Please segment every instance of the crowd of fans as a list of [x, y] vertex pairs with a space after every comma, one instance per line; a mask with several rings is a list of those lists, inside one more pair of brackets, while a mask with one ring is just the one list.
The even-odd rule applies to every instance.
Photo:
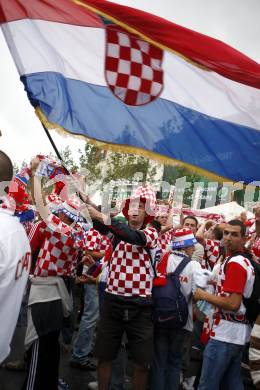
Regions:
[[[26, 300], [27, 327], [25, 341], [27, 374], [22, 390], [47, 390], [70, 389], [66, 382], [59, 378], [60, 343], [66, 346], [73, 345], [70, 361], [71, 367], [80, 370], [97, 371], [97, 382], [82, 384], [82, 388], [106, 390], [124, 389], [126, 366], [129, 359], [132, 365], [132, 389], [171, 390], [180, 388], [206, 390], [223, 389], [244, 389], [241, 367], [250, 370], [255, 387], [260, 389], [260, 322], [259, 307], [260, 207], [255, 208], [255, 218], [248, 221], [244, 213], [232, 220], [217, 222], [207, 218], [201, 224], [193, 214], [184, 216], [181, 211], [179, 224], [173, 224], [173, 208], [166, 202], [158, 201], [153, 190], [146, 184], [141, 185], [124, 201], [120, 210], [105, 214], [85, 196], [78, 175], [71, 176], [58, 162], [39, 155], [13, 178], [12, 163], [2, 151], [0, 157], [0, 182], [8, 182], [0, 202], [0, 321], [0, 364], [10, 353], [10, 344], [19, 313], [25, 310], [21, 300]], [[81, 314], [77, 335], [73, 337], [77, 307], [75, 296], [75, 284], [81, 288]], [[68, 189], [68, 178], [78, 185], [76, 196], [70, 197]], [[53, 191], [45, 195], [43, 183], [47, 180], [53, 180]], [[194, 355], [198, 364], [191, 371], [191, 359]]]

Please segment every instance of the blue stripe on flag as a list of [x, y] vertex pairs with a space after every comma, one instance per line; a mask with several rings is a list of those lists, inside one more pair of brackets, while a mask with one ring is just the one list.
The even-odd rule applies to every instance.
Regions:
[[215, 173], [220, 176], [227, 177], [235, 181], [242, 180], [247, 183], [260, 179], [260, 156], [259, 152], [260, 138], [260, 131], [215, 118], [166, 100], [160, 98], [149, 104], [137, 107], [125, 105], [113, 95], [107, 87], [93, 85], [79, 81], [65, 78], [60, 73], [50, 72], [41, 72], [21, 77], [31, 102], [35, 106], [39, 106], [49, 121], [58, 124], [72, 133], [79, 134], [109, 143], [128, 145], [143, 148], [196, 166]]

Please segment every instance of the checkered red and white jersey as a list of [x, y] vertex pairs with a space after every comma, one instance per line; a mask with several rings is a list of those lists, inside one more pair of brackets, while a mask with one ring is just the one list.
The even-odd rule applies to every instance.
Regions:
[[100, 247], [101, 239], [101, 235], [98, 231], [93, 228], [90, 228], [86, 233], [86, 244], [85, 249], [87, 250], [94, 251], [98, 251]]
[[161, 248], [163, 252], [164, 251], [168, 249], [167, 248], [170, 246], [172, 239], [172, 237], [170, 233], [169, 232], [165, 232], [165, 233], [159, 235], [157, 242], [157, 246]]
[[85, 248], [86, 250], [99, 251], [105, 251], [110, 247], [111, 243], [108, 237], [105, 235], [100, 234], [98, 231], [93, 228], [91, 228], [86, 234], [86, 239]]
[[176, 229], [172, 229], [164, 233], [160, 234], [159, 235], [157, 242], [157, 246], [161, 248], [163, 252], [164, 251], [170, 248], [170, 246], [174, 236], [175, 230]]
[[252, 249], [253, 253], [258, 257], [260, 257], [260, 238], [256, 236], [255, 239], [254, 243], [253, 241]]
[[207, 239], [206, 240], [204, 251], [204, 258], [201, 265], [203, 267], [202, 268], [211, 270], [213, 269], [218, 258], [220, 253], [220, 241], [217, 240]]
[[34, 275], [42, 277], [51, 276], [72, 276], [76, 266], [78, 250], [84, 248], [85, 244], [85, 233], [82, 228], [78, 225], [71, 227], [64, 223], [56, 216], [50, 214], [47, 220], [47, 224], [43, 222], [39, 223], [37, 229], [32, 229], [29, 236], [30, 236], [31, 245], [33, 245], [34, 240], [39, 240], [39, 232], [41, 237], [40, 239], [41, 246], [35, 267]]
[[106, 291], [113, 294], [125, 296], [140, 296], [144, 297], [151, 296], [153, 276], [153, 272], [149, 255], [148, 255], [147, 250], [154, 248], [157, 243], [158, 234], [155, 228], [149, 227], [143, 230], [144, 235], [145, 234], [147, 243], [146, 248], [137, 245], [133, 245], [122, 241], [117, 245], [112, 255], [109, 272]]
[[26, 221], [22, 223], [23, 226], [26, 232], [27, 236], [28, 236], [30, 232], [33, 225], [33, 222], [31, 221]]
[[100, 251], [104, 251], [105, 252], [109, 250], [111, 246], [111, 242], [109, 238], [105, 235], [102, 235], [101, 238], [100, 246], [99, 249]]

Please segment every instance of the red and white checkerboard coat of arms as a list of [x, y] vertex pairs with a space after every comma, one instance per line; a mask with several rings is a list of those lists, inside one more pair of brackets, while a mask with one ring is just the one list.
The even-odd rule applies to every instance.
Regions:
[[161, 93], [163, 89], [163, 72], [162, 67], [163, 51], [149, 43], [119, 27], [112, 24], [106, 26], [106, 49], [105, 72], [105, 77], [108, 85], [113, 94], [123, 102], [128, 105], [137, 106], [149, 103], [157, 98]]

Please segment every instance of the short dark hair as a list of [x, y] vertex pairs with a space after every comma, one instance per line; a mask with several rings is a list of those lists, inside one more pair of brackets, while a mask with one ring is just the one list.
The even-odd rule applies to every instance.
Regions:
[[187, 216], [183, 219], [183, 226], [184, 224], [187, 219], [191, 219], [195, 221], [196, 225], [197, 228], [198, 224], [198, 221], [196, 217], [191, 215], [190, 217], [189, 215]]
[[241, 237], [245, 237], [246, 233], [246, 227], [242, 221], [237, 219], [234, 219], [229, 221], [226, 223], [232, 226], [240, 226], [241, 236]]
[[217, 224], [215, 227], [214, 225], [213, 232], [214, 234], [216, 239], [220, 241], [223, 237], [223, 231]]
[[0, 182], [5, 181], [9, 181], [12, 179], [13, 175], [13, 167], [12, 162], [8, 156], [2, 151], [0, 149]]

